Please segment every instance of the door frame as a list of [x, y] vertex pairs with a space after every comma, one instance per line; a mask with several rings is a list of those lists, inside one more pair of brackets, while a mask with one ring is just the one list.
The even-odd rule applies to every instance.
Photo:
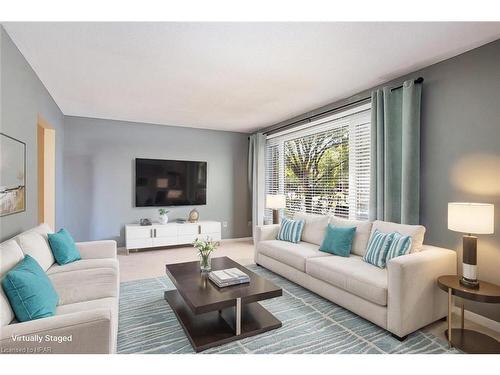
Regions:
[[55, 130], [42, 116], [38, 115], [37, 120], [37, 144], [38, 148], [37, 152], [38, 168], [38, 223], [47, 223], [53, 229], [55, 229], [55, 150], [56, 146], [55, 141]]

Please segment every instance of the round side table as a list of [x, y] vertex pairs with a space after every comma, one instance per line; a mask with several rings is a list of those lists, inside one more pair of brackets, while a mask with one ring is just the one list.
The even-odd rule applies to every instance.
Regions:
[[[479, 288], [475, 289], [466, 288], [459, 283], [460, 277], [456, 275], [447, 275], [438, 277], [438, 284], [439, 288], [448, 293], [448, 318], [447, 316], [448, 329], [445, 331], [449, 344], [467, 353], [482, 354], [500, 353], [500, 342], [489, 336], [482, 333], [464, 328], [464, 299], [480, 302], [489, 303], [500, 303], [500, 286], [486, 282], [480, 281]], [[461, 297], [461, 328], [452, 328], [452, 318], [453, 296]]]

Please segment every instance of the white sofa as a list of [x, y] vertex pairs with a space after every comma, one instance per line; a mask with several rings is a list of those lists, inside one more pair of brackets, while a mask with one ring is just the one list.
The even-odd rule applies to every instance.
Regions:
[[[276, 240], [279, 225], [258, 226], [255, 241], [255, 263], [260, 265], [308, 289], [389, 331], [400, 340], [416, 330], [442, 318], [447, 315], [447, 297], [437, 286], [437, 277], [446, 274], [456, 274], [456, 255], [455, 251], [422, 244], [425, 228], [421, 226], [411, 226], [379, 221], [373, 222], [349, 220], [334, 217], [297, 213], [296, 218], [305, 220], [302, 241], [296, 244]], [[403, 234], [412, 236], [412, 246], [410, 254], [391, 259], [384, 270], [363, 261], [362, 257], [365, 253], [371, 232], [376, 229], [386, 232], [398, 231]], [[342, 257], [319, 251], [328, 222], [340, 226], [357, 226], [350, 257]]]
[[58, 265], [55, 261], [47, 241], [47, 233], [52, 232], [46, 223], [34, 228], [0, 244], [0, 279], [27, 254], [36, 259], [51, 280], [59, 296], [59, 303], [55, 316], [24, 322], [17, 322], [8, 300], [0, 286], [0, 353], [116, 353], [118, 320], [119, 278], [119, 267], [117, 257], [116, 241], [98, 241], [77, 243], [82, 259], [65, 265]]

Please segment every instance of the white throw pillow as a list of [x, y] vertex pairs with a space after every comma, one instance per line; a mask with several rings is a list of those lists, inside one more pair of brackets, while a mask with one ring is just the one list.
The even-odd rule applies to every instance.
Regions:
[[383, 221], [378, 220], [373, 222], [372, 233], [377, 229], [382, 232], [387, 233], [397, 232], [402, 235], [411, 236], [412, 242], [410, 253], [418, 252], [422, 250], [422, 249], [426, 227], [419, 225], [409, 225]]
[[320, 246], [324, 238], [326, 229], [329, 221], [329, 217], [324, 215], [311, 214], [303, 212], [297, 212], [293, 215], [295, 220], [304, 220], [305, 224], [302, 234], [302, 241], [314, 244]]
[[21, 234], [16, 238], [24, 254], [28, 254], [36, 260], [45, 272], [46, 270], [56, 262], [49, 245], [47, 237], [47, 232], [44, 232], [44, 226], [40, 226]]
[[43, 223], [32, 229], [34, 231], [41, 234], [47, 241], [48, 239], [48, 238], [47, 234], [50, 233], [54, 233], [54, 232], [47, 223]]
[[357, 220], [353, 220], [341, 218], [334, 216], [330, 216], [330, 224], [340, 227], [356, 227], [351, 250], [351, 253], [361, 256], [365, 255], [370, 237], [372, 228], [372, 222], [368, 221]]
[[[24, 258], [24, 254], [18, 244], [14, 240], [10, 240], [0, 244], [0, 281], [5, 274]], [[2, 287], [0, 285], [0, 327], [9, 324], [15, 317], [13, 310], [11, 308], [10, 303], [5, 294]]]

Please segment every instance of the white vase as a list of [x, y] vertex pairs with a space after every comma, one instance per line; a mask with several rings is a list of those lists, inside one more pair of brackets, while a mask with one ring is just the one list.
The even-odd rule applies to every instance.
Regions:
[[160, 215], [160, 224], [167, 224], [168, 222], [168, 215], [166, 214], [162, 215]]

